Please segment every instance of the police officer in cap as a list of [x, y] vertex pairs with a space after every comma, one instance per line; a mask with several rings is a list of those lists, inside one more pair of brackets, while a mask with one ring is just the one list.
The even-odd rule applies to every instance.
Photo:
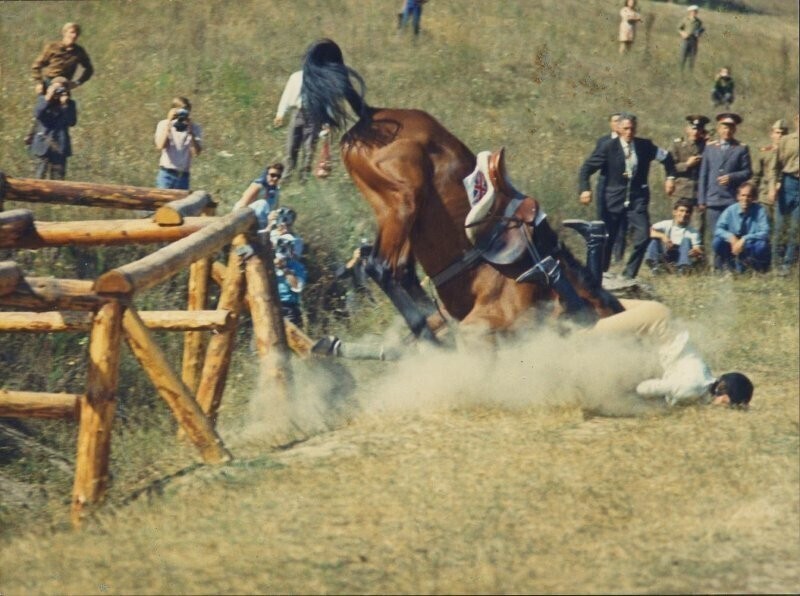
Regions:
[[705, 212], [707, 232], [712, 237], [719, 217], [727, 207], [737, 202], [737, 192], [740, 185], [752, 177], [751, 157], [747, 145], [739, 142], [735, 137], [737, 126], [743, 120], [738, 114], [727, 112], [716, 115], [718, 139], [707, 143], [702, 156], [698, 184], [698, 209]]
[[690, 202], [693, 208], [693, 220], [690, 224], [700, 232], [701, 241], [704, 235], [705, 217], [697, 207], [698, 182], [703, 153], [705, 148], [708, 135], [705, 126], [710, 120], [706, 116], [695, 114], [686, 116], [687, 125], [685, 131], [685, 137], [675, 139], [668, 150], [675, 163], [676, 171], [674, 199], [678, 200], [683, 199]]

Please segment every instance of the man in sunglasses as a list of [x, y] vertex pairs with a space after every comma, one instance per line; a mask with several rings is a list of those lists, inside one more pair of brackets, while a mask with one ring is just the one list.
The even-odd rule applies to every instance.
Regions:
[[259, 229], [266, 229], [269, 224], [269, 213], [277, 208], [279, 204], [280, 183], [284, 170], [284, 165], [278, 162], [267, 166], [261, 175], [253, 180], [244, 192], [238, 202], [234, 205], [234, 209], [249, 207], [254, 210], [258, 219]]

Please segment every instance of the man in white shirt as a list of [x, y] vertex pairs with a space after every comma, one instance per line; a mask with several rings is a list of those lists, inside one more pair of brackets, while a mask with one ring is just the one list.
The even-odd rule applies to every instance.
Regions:
[[681, 330], [671, 321], [670, 310], [662, 304], [654, 301], [620, 299], [626, 311], [599, 320], [593, 328], [580, 332], [604, 337], [634, 335], [657, 349], [663, 376], [644, 380], [637, 385], [636, 392], [641, 398], [663, 398], [668, 406], [685, 405], [696, 403], [718, 405], [747, 406], [752, 398], [753, 390], [752, 382], [743, 374], [738, 372], [727, 373], [715, 378], [699, 353], [690, 341], [688, 332]]
[[191, 105], [188, 99], [184, 97], [175, 97], [172, 101], [172, 105], [165, 120], [161, 120], [157, 125], [154, 138], [156, 147], [161, 151], [159, 163], [159, 170], [156, 180], [156, 188], [189, 190], [190, 186], [190, 170], [192, 157], [199, 154], [202, 150], [202, 127], [191, 120]]
[[301, 168], [301, 180], [305, 179], [311, 171], [311, 165], [321, 128], [319, 124], [311, 121], [303, 110], [301, 98], [303, 74], [302, 70], [292, 73], [287, 82], [280, 99], [274, 122], [275, 127], [282, 127], [287, 111], [293, 110], [292, 117], [288, 131], [286, 149], [286, 168], [283, 175], [285, 181], [298, 166], [298, 157], [301, 147], [304, 153]]
[[692, 201], [684, 198], [674, 202], [672, 219], [659, 221], [651, 226], [650, 233], [651, 240], [646, 250], [645, 259], [647, 264], [655, 274], [660, 273], [665, 265], [670, 269], [676, 265], [679, 274], [686, 273], [703, 255], [702, 241], [699, 231], [690, 225], [693, 209]]

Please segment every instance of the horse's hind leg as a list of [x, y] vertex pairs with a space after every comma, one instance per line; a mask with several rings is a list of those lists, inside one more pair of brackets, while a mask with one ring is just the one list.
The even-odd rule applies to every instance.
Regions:
[[[427, 316], [433, 312], [424, 312], [408, 290], [394, 277], [388, 269], [378, 263], [371, 257], [368, 261], [364, 271], [368, 274], [384, 292], [400, 313], [415, 336], [430, 341], [435, 344], [439, 343], [435, 335], [428, 325]], [[420, 286], [419, 292], [424, 293]], [[417, 279], [417, 287], [420, 284]]]
[[401, 278], [401, 285], [408, 293], [418, 307], [422, 310], [426, 317], [438, 312], [436, 305], [428, 294], [422, 287], [413, 260], [411, 260], [406, 267]]

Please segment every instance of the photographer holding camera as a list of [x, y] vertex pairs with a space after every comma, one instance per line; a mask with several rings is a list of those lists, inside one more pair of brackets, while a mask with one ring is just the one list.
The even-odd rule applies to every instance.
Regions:
[[156, 188], [189, 190], [190, 185], [190, 170], [192, 157], [202, 152], [202, 127], [191, 120], [191, 104], [186, 97], [175, 97], [165, 120], [160, 121], [157, 125], [155, 133], [155, 146], [162, 151], [159, 163], [159, 170], [156, 180]]
[[39, 96], [34, 110], [35, 124], [33, 137], [30, 147], [30, 153], [38, 159], [35, 178], [63, 180], [65, 176], [67, 159], [72, 153], [69, 129], [77, 123], [76, 103], [70, 98], [69, 81], [64, 77], [56, 77], [51, 82], [45, 94]]
[[300, 296], [307, 280], [306, 267], [296, 258], [295, 247], [296, 238], [290, 234], [283, 234], [273, 243], [275, 252], [274, 265], [276, 275], [278, 294], [283, 316], [297, 326], [302, 328], [302, 314], [300, 308]]

